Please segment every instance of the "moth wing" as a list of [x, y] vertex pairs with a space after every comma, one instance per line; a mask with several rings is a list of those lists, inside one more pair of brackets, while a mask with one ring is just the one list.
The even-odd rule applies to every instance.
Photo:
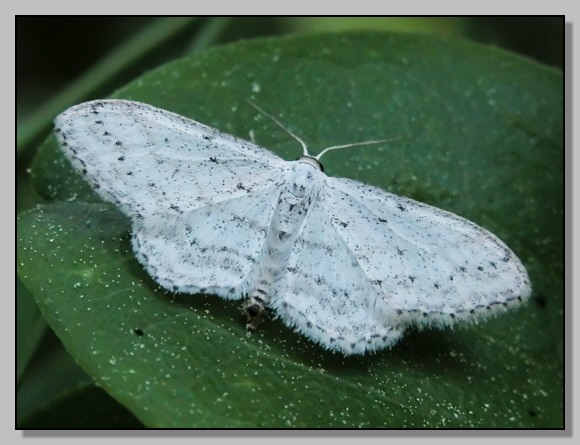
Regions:
[[328, 178], [318, 200], [311, 208], [290, 256], [287, 272], [277, 287], [271, 304], [285, 322], [324, 346], [350, 354], [392, 346], [408, 326], [449, 325], [460, 320], [476, 320], [522, 302], [530, 296], [531, 288], [526, 270], [514, 253], [501, 241], [488, 231], [457, 215], [347, 179]]
[[122, 100], [100, 100], [80, 104], [66, 110], [55, 119], [55, 131], [62, 149], [73, 165], [94, 187], [103, 199], [116, 204], [129, 216], [140, 216], [185, 212], [268, 188], [277, 178], [277, 168], [286, 162], [272, 153], [253, 144], [176, 114], [141, 103]]

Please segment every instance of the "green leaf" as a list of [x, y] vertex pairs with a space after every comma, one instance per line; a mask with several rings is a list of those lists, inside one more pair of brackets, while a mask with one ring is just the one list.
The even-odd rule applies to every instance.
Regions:
[[121, 406], [104, 391], [91, 385], [83, 384], [76, 387], [57, 398], [20, 424], [17, 428], [28, 429], [114, 429], [125, 428], [136, 429], [144, 427], [131, 413]]
[[250, 137], [289, 160], [301, 155], [296, 142], [246, 102], [249, 98], [277, 117], [316, 151], [328, 146], [383, 138], [400, 138], [382, 147], [362, 147], [332, 152], [323, 158], [327, 175], [349, 177], [452, 211], [487, 228], [504, 240], [526, 264], [536, 293], [532, 303], [482, 324], [450, 330], [411, 332], [393, 348], [374, 355], [346, 358], [326, 351], [272, 319], [248, 337], [237, 304], [211, 296], [172, 295], [160, 290], [131, 255], [128, 220], [107, 203], [103, 205], [64, 159], [52, 137], [44, 143], [31, 171], [38, 191], [47, 199], [59, 201], [19, 216], [19, 275], [36, 299], [43, 314], [75, 359], [103, 388], [149, 427], [482, 427], [521, 428], [562, 427], [563, 326], [562, 73], [503, 51], [463, 41], [407, 34], [360, 32], [258, 40], [220, 47], [169, 64], [145, 75], [113, 96], [151, 103], [244, 138]]
[[[16, 421], [19, 426], [28, 419], [60, 397], [72, 390], [80, 384], [91, 384], [93, 379], [79, 367], [51, 330], [47, 330], [39, 343], [37, 349], [19, 383], [17, 394]], [[32, 333], [27, 333], [22, 337], [28, 337]]]
[[16, 327], [16, 335], [20, 340], [16, 346], [16, 369], [17, 381], [19, 381], [34, 352], [37, 348], [43, 333], [48, 329], [44, 319], [41, 315], [34, 300], [19, 278], [17, 284], [16, 314], [17, 318]]

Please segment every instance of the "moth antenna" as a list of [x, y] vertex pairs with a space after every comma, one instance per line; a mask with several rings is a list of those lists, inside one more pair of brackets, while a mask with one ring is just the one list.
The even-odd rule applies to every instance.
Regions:
[[387, 142], [391, 142], [402, 138], [398, 137], [396, 138], [387, 139], [381, 140], [376, 140], [354, 143], [347, 144], [341, 145], [328, 147], [321, 151], [315, 158], [318, 162], [321, 157], [325, 154], [330, 151], [339, 149], [366, 145], [377, 144]]
[[299, 142], [303, 149], [303, 156], [310, 156], [306, 143], [299, 137], [290, 130], [283, 125], [279, 120], [265, 111], [260, 107], [249, 99], [246, 99], [247, 102], [261, 113], [270, 119], [281, 128], [297, 141]]

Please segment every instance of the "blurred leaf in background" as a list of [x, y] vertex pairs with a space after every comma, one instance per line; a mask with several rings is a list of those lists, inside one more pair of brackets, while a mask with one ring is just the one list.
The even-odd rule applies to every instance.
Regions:
[[[172, 426], [217, 427], [562, 427], [562, 156], [562, 77], [559, 71], [512, 54], [456, 40], [456, 36], [472, 36], [517, 50], [524, 40], [510, 38], [510, 27], [548, 41], [522, 52], [556, 66], [562, 61], [561, 34], [564, 25], [560, 19], [365, 18], [245, 18], [156, 19], [152, 18], [18, 18], [19, 210], [26, 210], [43, 201], [61, 201], [20, 214], [19, 251], [18, 338], [18, 426], [32, 428]], [[107, 95], [132, 79], [136, 79], [114, 95], [160, 106], [248, 139], [250, 129], [261, 144], [292, 160], [296, 155], [296, 145], [244, 102], [250, 96], [315, 147], [409, 134], [411, 140], [382, 149], [336, 153], [325, 162], [328, 174], [361, 180], [455, 212], [491, 229], [518, 253], [531, 271], [536, 303], [475, 328], [412, 334], [394, 349], [379, 355], [347, 360], [322, 351], [275, 321], [247, 340], [235, 306], [213, 297], [163, 295], [143, 272], [129, 251], [127, 221], [109, 206], [93, 203], [95, 196], [64, 160], [50, 136], [37, 154], [34, 146], [48, 134], [53, 116], [71, 104]], [[207, 51], [210, 46], [262, 35], [284, 35], [291, 31], [342, 30], [350, 28], [397, 29], [405, 34], [338, 34], [241, 42]], [[30, 292], [74, 360], [46, 326]], [[407, 32], [440, 33], [454, 38], [411, 34]], [[165, 62], [192, 53], [196, 54], [154, 69]]]

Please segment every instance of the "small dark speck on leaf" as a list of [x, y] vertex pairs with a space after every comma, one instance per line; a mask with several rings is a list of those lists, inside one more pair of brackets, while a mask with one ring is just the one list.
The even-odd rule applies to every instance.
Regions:
[[545, 297], [543, 294], [539, 294], [535, 296], [534, 300], [539, 307], [543, 309], [546, 308], [547, 302]]

